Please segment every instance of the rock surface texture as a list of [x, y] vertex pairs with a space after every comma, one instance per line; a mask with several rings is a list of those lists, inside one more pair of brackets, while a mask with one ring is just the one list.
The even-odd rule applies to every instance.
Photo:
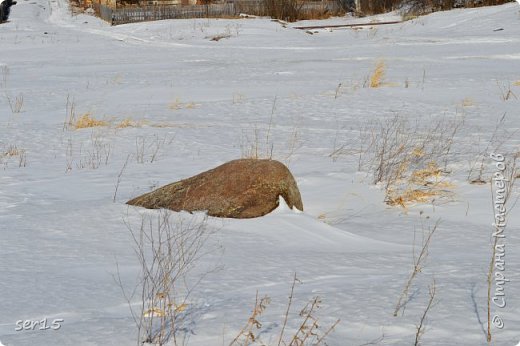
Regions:
[[210, 170], [189, 178], [163, 186], [153, 191], [130, 200], [126, 204], [152, 209], [166, 208], [176, 211], [207, 211], [209, 216], [236, 218], [252, 218], [265, 215], [277, 208], [279, 201], [279, 196], [282, 196], [289, 207], [304, 210], [299, 190], [293, 176], [285, 165], [275, 160], [240, 159], [229, 162]]

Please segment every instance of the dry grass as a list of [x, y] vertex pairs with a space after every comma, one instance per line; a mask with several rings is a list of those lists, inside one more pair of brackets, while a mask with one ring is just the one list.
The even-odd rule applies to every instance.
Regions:
[[[294, 302], [294, 292], [296, 283], [302, 283], [295, 275], [293, 281], [280, 331], [277, 335], [270, 335], [272, 341], [268, 344], [261, 340], [260, 336], [267, 333], [269, 328], [264, 328], [263, 324], [260, 322], [260, 318], [267, 308], [271, 301], [268, 295], [259, 300], [257, 292], [254, 308], [247, 322], [228, 346], [268, 345], [277, 346], [287, 345], [285, 346], [326, 345], [325, 340], [339, 323], [339, 319], [326, 329], [323, 329], [317, 315], [318, 310], [321, 308], [321, 299], [317, 296], [308, 301], [306, 305], [297, 314], [296, 321], [292, 320], [293, 314], [291, 310]], [[296, 322], [296, 328], [289, 328], [290, 322]]]
[[239, 104], [245, 101], [246, 100], [246, 96], [244, 94], [238, 93], [233, 93], [232, 104]]
[[511, 83], [509, 82], [503, 82], [497, 81], [497, 85], [500, 91], [500, 96], [503, 101], [507, 101], [514, 98], [514, 99], [518, 99], [518, 98], [511, 88]]
[[409, 190], [395, 192], [391, 189], [388, 193], [386, 203], [391, 206], [400, 206], [404, 208], [411, 204], [420, 203], [425, 203], [430, 201], [434, 198], [440, 194], [440, 192], [436, 190], [432, 189], [426, 189], [422, 190], [418, 189], [407, 189]]
[[281, 140], [279, 143], [274, 139], [270, 129], [263, 129], [255, 128], [242, 131], [240, 147], [241, 151], [241, 158], [246, 159], [276, 159], [288, 164], [289, 164], [294, 156], [302, 146], [303, 144], [299, 128], [296, 125], [285, 140]]
[[291, 132], [285, 135], [285, 140], [281, 142], [281, 146], [277, 145], [275, 150], [276, 135], [280, 133], [276, 129], [275, 116], [278, 100], [276, 96], [273, 100], [270, 117], [266, 127], [259, 129], [255, 124], [254, 128], [242, 131], [242, 135], [240, 147], [241, 149], [241, 158], [254, 159], [277, 159], [289, 164], [294, 154], [301, 148], [302, 144], [298, 120], [297, 119]]
[[261, 329], [262, 325], [259, 321], [259, 317], [263, 314], [269, 304], [270, 304], [271, 300], [267, 295], [262, 298], [260, 300], [257, 293], [254, 307], [250, 317], [249, 317], [247, 322], [230, 344], [230, 346], [235, 345], [248, 345], [257, 341], [258, 337], [253, 330], [257, 329]]
[[113, 144], [107, 140], [105, 134], [96, 129], [91, 131], [90, 138], [84, 140], [80, 140], [79, 143], [74, 141], [72, 135], [67, 141], [67, 145], [65, 149], [66, 166], [65, 173], [71, 172], [75, 168], [79, 170], [82, 169], [97, 169], [103, 166], [107, 166], [112, 156]]
[[135, 121], [130, 118], [126, 118], [118, 122], [115, 126], [117, 129], [126, 128], [133, 127], [131, 128], [141, 127], [146, 124], [146, 121], [142, 120], [139, 120]]
[[520, 80], [518, 80], [514, 82], [513, 85], [516, 86], [520, 86]]
[[[87, 128], [104, 127], [112, 127], [116, 129], [133, 128], [139, 128], [148, 125], [152, 127], [176, 127], [176, 125], [164, 123], [149, 124], [147, 120], [135, 120], [131, 118], [124, 118], [120, 120], [114, 118], [107, 120], [105, 116], [104, 120], [98, 119], [93, 116], [92, 112], [87, 112], [78, 117], [76, 113], [76, 105], [74, 99], [68, 95], [66, 103], [66, 116], [63, 125], [63, 130], [74, 130]], [[175, 107], [192, 108], [196, 106], [194, 103], [187, 104], [182, 104], [177, 102]]]
[[[401, 310], [404, 315], [404, 309], [410, 300], [410, 290], [416, 277], [422, 272], [427, 259], [429, 255], [429, 246], [433, 236], [439, 225], [440, 220], [437, 220], [433, 227], [430, 227], [426, 230], [421, 217], [422, 239], [422, 243], [417, 252], [415, 234], [414, 232], [413, 255], [413, 263], [410, 274], [406, 282], [400, 295], [393, 314], [395, 318]], [[422, 327], [424, 320], [424, 315], [420, 324]]]
[[136, 151], [134, 156], [135, 156], [137, 163], [142, 164], [146, 162], [152, 163], [159, 158], [159, 154], [163, 151], [165, 147], [171, 145], [175, 138], [174, 136], [168, 136], [166, 135], [162, 137], [156, 134], [152, 136], [145, 137], [141, 136], [136, 137], [135, 145]]
[[307, 20], [321, 20], [330, 18], [334, 16], [337, 16], [342, 14], [342, 12], [333, 12], [329, 11], [326, 9], [311, 9], [304, 12], [303, 17]]
[[382, 83], [384, 79], [386, 71], [386, 66], [385, 61], [381, 60], [377, 62], [377, 63], [374, 71], [370, 77], [370, 81], [369, 86], [372, 88], [378, 88], [382, 86]]
[[284, 27], [287, 27], [287, 22], [293, 22], [298, 20], [321, 19], [327, 18], [331, 16], [340, 16], [345, 14], [345, 9], [341, 6], [336, 6], [333, 8], [319, 4], [319, 2], [309, 4], [299, 0], [263, 0], [258, 3], [252, 2], [245, 0], [239, 0], [235, 2], [237, 13], [247, 13], [248, 15], [259, 16], [268, 16], [274, 19], [272, 20], [278, 22]]
[[410, 181], [418, 185], [430, 185], [432, 179], [437, 183], [442, 176], [442, 171], [439, 167], [437, 163], [433, 161], [427, 163], [425, 168], [421, 169], [414, 170], [411, 174]]
[[175, 98], [177, 99], [173, 102], [169, 104], [169, 109], [172, 110], [191, 109], [193, 109], [197, 107], [197, 104], [193, 102], [186, 102], [188, 103], [181, 102], [179, 98]]
[[365, 123], [359, 131], [359, 139], [354, 146], [339, 143], [335, 140], [334, 149], [331, 156], [333, 160], [337, 160], [343, 155], [358, 155], [358, 171], [364, 171], [373, 176], [373, 183], [379, 185], [385, 192], [385, 202], [390, 205], [406, 207], [410, 203], [421, 203], [430, 200], [449, 197], [453, 194], [449, 190], [454, 187], [446, 180], [449, 173], [447, 167], [449, 158], [454, 155], [451, 152], [455, 135], [464, 122], [464, 118], [456, 117], [452, 119], [442, 118], [412, 123], [402, 116], [397, 115], [393, 117], [378, 121]]
[[[489, 182], [491, 173], [487, 167], [487, 163], [489, 159], [489, 153], [495, 151], [502, 151], [509, 143], [517, 138], [520, 131], [519, 129], [509, 126], [507, 122], [507, 113], [504, 113], [497, 121], [494, 130], [490, 134], [488, 138], [483, 138], [477, 137], [478, 141], [472, 142], [472, 147], [477, 148], [478, 152], [474, 153], [474, 158], [469, 161], [469, 169], [467, 179], [471, 184], [484, 185]], [[514, 156], [514, 152], [507, 155], [510, 156]]]
[[475, 105], [475, 104], [474, 100], [468, 97], [467, 97], [463, 99], [461, 103], [462, 107], [471, 107]]
[[[88, 128], [105, 127], [112, 127], [117, 129], [132, 128], [139, 128], [149, 124], [148, 123], [146, 120], [134, 120], [131, 118], [125, 118], [121, 120], [113, 119], [108, 120], [106, 119], [98, 119], [90, 112], [85, 113], [79, 117], [76, 116], [74, 102], [67, 106], [67, 119], [65, 120], [63, 128], [69, 130], [75, 130]], [[162, 124], [150, 124], [153, 127], [173, 127], [169, 124]]]
[[24, 102], [24, 98], [22, 93], [20, 93], [13, 100], [10, 96], [6, 95], [7, 100], [11, 110], [13, 114], [16, 114], [21, 113], [23, 106]]
[[15, 145], [11, 145], [3, 152], [3, 156], [7, 157], [11, 157], [18, 156], [24, 152], [25, 151], [24, 149], [20, 149]]
[[[0, 152], [0, 163], [3, 163], [6, 168], [8, 166], [8, 162], [13, 159], [17, 161], [18, 167], [26, 167], [27, 163], [26, 152], [26, 150], [18, 147], [15, 145], [9, 145], [4, 151]], [[5, 163], [4, 161], [5, 158]]]
[[92, 132], [90, 140], [85, 143], [85, 147], [82, 142], [79, 148], [79, 162], [77, 162], [77, 169], [83, 169], [87, 168], [90, 169], [96, 169], [104, 165], [108, 165], [112, 152], [113, 147], [111, 143], [107, 142], [103, 135], [104, 134]]
[[75, 104], [73, 100], [71, 101], [67, 98], [66, 112], [67, 114], [64, 123], [63, 129], [72, 130], [87, 128], [99, 127], [108, 126], [108, 122], [104, 120], [98, 120], [93, 117], [91, 112], [87, 112], [82, 115], [78, 118], [75, 111]]
[[99, 127], [108, 126], [108, 122], [107, 121], [95, 119], [89, 111], [81, 116], [72, 124], [73, 128], [77, 129], [88, 128]]
[[388, 189], [386, 199], [386, 204], [393, 206], [400, 206], [404, 208], [412, 204], [430, 202], [435, 199], [440, 197], [445, 198], [452, 196], [451, 190], [456, 186], [447, 180], [446, 173], [440, 168], [436, 162], [428, 162], [424, 168], [413, 170], [408, 176], [406, 180], [406, 185], [398, 185], [392, 186]]
[[407, 21], [414, 20], [418, 18], [419, 18], [419, 16], [415, 14], [412, 14], [407, 13], [403, 14], [401, 18], [402, 18], [402, 21]]
[[[167, 210], [161, 210], [158, 214], [150, 215], [141, 215], [141, 223], [135, 229], [126, 221], [134, 246], [134, 250], [140, 265], [139, 278], [134, 288], [127, 289], [122, 281], [118, 266], [115, 278], [121, 289], [124, 297], [128, 305], [137, 329], [137, 344], [172, 345], [186, 345], [180, 335], [186, 322], [184, 318], [185, 312], [189, 307], [188, 299], [196, 286], [208, 272], [203, 274], [198, 281], [188, 280], [201, 257], [208, 253], [203, 246], [212, 232], [206, 225], [207, 219], [194, 216], [190, 219], [183, 218]], [[140, 303], [135, 305], [134, 299], [138, 299]]]
[[[164, 122], [152, 123], [148, 120], [144, 119], [139, 119], [135, 120], [130, 117], [119, 119], [112, 117], [103, 116], [103, 119], [96, 118], [91, 111], [85, 112], [79, 117], [74, 99], [68, 94], [66, 102], [66, 112], [65, 119], [63, 123], [63, 131], [69, 131], [87, 128], [106, 127], [117, 129], [149, 127], [162, 128], [187, 127], [194, 128], [196, 125], [188, 124], [184, 124], [180, 125], [176, 123], [168, 122]], [[198, 105], [192, 102], [188, 103], [181, 103], [178, 98], [174, 103], [170, 104], [170, 109], [174, 110], [183, 109], [192, 109], [198, 107]]]

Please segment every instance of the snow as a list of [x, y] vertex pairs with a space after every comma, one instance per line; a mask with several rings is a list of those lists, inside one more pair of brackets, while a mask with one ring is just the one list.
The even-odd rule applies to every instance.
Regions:
[[[271, 296], [273, 301], [261, 319], [268, 330], [261, 338], [273, 341], [282, 321], [294, 272], [302, 282], [295, 291], [297, 309], [316, 294], [324, 300], [318, 315], [324, 327], [342, 319], [328, 339], [328, 345], [361, 345], [380, 339], [381, 345], [410, 345], [427, 302], [429, 285], [435, 276], [439, 299], [428, 315], [424, 345], [485, 345], [487, 277], [493, 216], [490, 187], [467, 183], [468, 162], [487, 145], [499, 118], [506, 113], [504, 128], [511, 132], [519, 129], [520, 77], [520, 17], [518, 4], [436, 13], [400, 24], [348, 29], [315, 29], [312, 35], [293, 27], [393, 20], [395, 15], [359, 19], [350, 17], [292, 23], [286, 27], [264, 18], [175, 20], [111, 26], [92, 16], [71, 14], [64, 0], [23, 0], [13, 7], [9, 23], [0, 24], [0, 152], [14, 145], [26, 151], [26, 167], [19, 167], [18, 157], [2, 157], [0, 165], [0, 341], [5, 345], [135, 345], [136, 329], [120, 288], [114, 280], [118, 264], [123, 281], [131, 286], [139, 270], [127, 224], [139, 225], [141, 215], [157, 214], [127, 207], [124, 202], [151, 189], [195, 174], [241, 156], [259, 133], [261, 153], [266, 153], [266, 130], [270, 128], [273, 156], [289, 166], [301, 190], [305, 212], [297, 212], [284, 205], [265, 217], [247, 220], [208, 219], [215, 231], [207, 245], [210, 252], [198, 262], [197, 273], [209, 272], [189, 298], [189, 322], [185, 326], [190, 345], [219, 345], [232, 340], [248, 319], [257, 292]], [[424, 124], [439, 118], [465, 116], [464, 126], [455, 138], [458, 150], [452, 156], [450, 181], [455, 186], [452, 200], [413, 205], [405, 209], [384, 205], [384, 193], [365, 172], [358, 172], [358, 155], [330, 158], [336, 141], [355, 147], [360, 126], [371, 120], [391, 118], [396, 114]], [[493, 329], [495, 345], [516, 345], [520, 339], [520, 256], [519, 215], [515, 209], [508, 217], [506, 245], [507, 307], [493, 310], [504, 318], [505, 328]], [[415, 229], [420, 233], [421, 224], [432, 225], [438, 218], [442, 221], [432, 241], [428, 261], [412, 287], [413, 294], [403, 316], [393, 317], [393, 311], [411, 268]], [[67, 131], [63, 125], [67, 117], [67, 99], [78, 115], [89, 112], [94, 118], [107, 120], [112, 126]], [[59, 330], [15, 331], [17, 320], [44, 320], [64, 319]], [[361, 87], [380, 59], [386, 63], [386, 86], [376, 89]], [[518, 131], [503, 143], [503, 151], [519, 150]], [[110, 153], [92, 170], [92, 152], [109, 149]], [[116, 124], [125, 119], [141, 122], [141, 127], [116, 128]], [[12, 113], [9, 103], [23, 96], [22, 112]], [[510, 88], [514, 95], [505, 101], [500, 87]], [[222, 33], [231, 36], [215, 42], [209, 39]], [[490, 159], [485, 172], [493, 170]], [[298, 327], [295, 318], [288, 327]], [[113, 203], [118, 176], [120, 183]]]

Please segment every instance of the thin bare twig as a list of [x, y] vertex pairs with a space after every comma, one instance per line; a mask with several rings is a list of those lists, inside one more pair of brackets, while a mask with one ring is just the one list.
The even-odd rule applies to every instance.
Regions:
[[425, 331], [425, 324], [427, 315], [430, 310], [434, 304], [434, 302], [436, 295], [436, 283], [434, 279], [433, 281], [429, 288], [429, 295], [430, 297], [427, 306], [424, 311], [422, 316], [421, 317], [419, 325], [417, 327], [414, 346], [416, 346], [420, 345], [420, 340]]
[[[416, 258], [414, 250], [414, 261], [412, 271], [410, 274], [397, 303], [393, 315], [397, 316], [400, 310], [404, 305], [403, 301], [405, 301], [408, 297], [409, 290], [413, 282], [416, 277], [422, 270], [422, 266], [428, 255], [429, 247], [433, 236], [437, 228], [440, 223], [440, 219], [436, 221], [434, 226], [428, 233], [426, 238], [423, 242], [422, 248]], [[414, 245], [415, 247], [415, 240]]]
[[117, 181], [115, 187], [115, 189], [113, 197], [113, 202], [115, 203], [118, 190], [122, 175], [127, 166], [130, 157], [130, 153], [127, 157], [125, 162], [117, 177]]
[[300, 280], [297, 279], [296, 272], [294, 275], [293, 282], [291, 288], [290, 294], [288, 300], [287, 308], [284, 317], [284, 319], [281, 332], [280, 333], [278, 342], [278, 346], [282, 345], [282, 342], [284, 333], [287, 323], [291, 306], [292, 304], [294, 294], [294, 290], [296, 282]]

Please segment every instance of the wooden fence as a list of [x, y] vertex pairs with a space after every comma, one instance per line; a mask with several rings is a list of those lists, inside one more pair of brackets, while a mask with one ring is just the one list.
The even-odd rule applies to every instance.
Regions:
[[92, 7], [94, 10], [97, 16], [106, 21], [114, 25], [112, 18], [113, 18], [112, 13], [113, 15], [113, 9], [109, 7], [98, 3], [94, 1], [92, 3]]
[[185, 6], [175, 5], [147, 6], [135, 8], [126, 8], [116, 9], [112, 16], [112, 24], [114, 25], [126, 23], [158, 20], [167, 19], [179, 19], [198, 18], [235, 16], [235, 10], [232, 3], [230, 4], [194, 5], [183, 5]]
[[[235, 17], [242, 13], [253, 15], [262, 16], [267, 15], [263, 1], [248, 1], [231, 2], [220, 4], [196, 5], [157, 5], [134, 7], [111, 8], [102, 4], [97, 3], [94, 1], [92, 5], [95, 12], [100, 18], [114, 25], [137, 22], [161, 20], [166, 19], [212, 18], [218, 18]], [[329, 13], [339, 13], [342, 9], [339, 1], [326, 1], [306, 2], [301, 9], [302, 14]]]

